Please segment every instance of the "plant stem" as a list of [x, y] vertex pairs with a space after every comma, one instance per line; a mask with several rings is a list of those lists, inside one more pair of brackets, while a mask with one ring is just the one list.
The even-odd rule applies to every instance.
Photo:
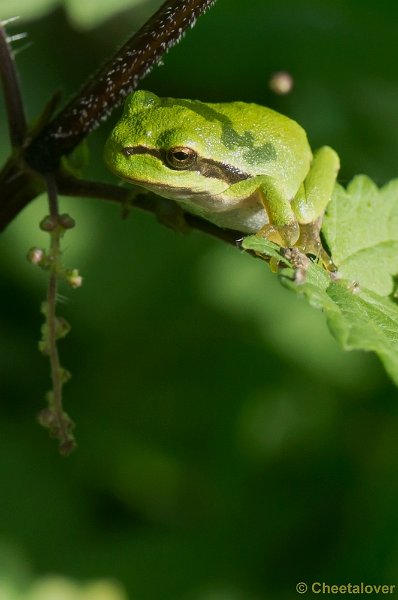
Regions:
[[[50, 255], [51, 259], [50, 274], [47, 293], [47, 306], [46, 317], [48, 332], [47, 345], [51, 371], [52, 387], [50, 406], [52, 414], [52, 421], [50, 429], [55, 437], [59, 438], [60, 444], [60, 450], [62, 454], [69, 454], [75, 447], [74, 439], [71, 433], [71, 426], [73, 425], [70, 419], [64, 412], [62, 398], [62, 391], [64, 380], [64, 370], [60, 363], [57, 341], [57, 322], [56, 307], [58, 288], [58, 269], [60, 253], [60, 243], [61, 231], [59, 225], [56, 225], [53, 231], [51, 231], [51, 242]], [[57, 192], [56, 182], [52, 176], [47, 176], [46, 179], [50, 212], [50, 216], [56, 224], [59, 216]]]

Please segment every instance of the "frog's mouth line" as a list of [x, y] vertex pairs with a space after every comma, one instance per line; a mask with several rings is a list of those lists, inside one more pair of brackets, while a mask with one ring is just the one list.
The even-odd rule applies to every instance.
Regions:
[[132, 178], [119, 174], [117, 175], [122, 178], [131, 184], [135, 184], [143, 187], [155, 192], [163, 190], [164, 191], [169, 191], [187, 198], [195, 196], [200, 197], [206, 196], [206, 191], [194, 191], [190, 188], [174, 186], [166, 185], [168, 184], [159, 183], [153, 184], [145, 180], [140, 179], [136, 178]]
[[[198, 157], [195, 163], [186, 169], [186, 171], [197, 171], [204, 177], [216, 179], [226, 182], [229, 186], [247, 179], [251, 176], [250, 175], [229, 164], [211, 159]], [[146, 154], [154, 157], [161, 161], [164, 166], [168, 167], [166, 160], [165, 161], [166, 150], [151, 148], [140, 145], [138, 146], [125, 147], [122, 151], [125, 156], [129, 156], [137, 154]]]

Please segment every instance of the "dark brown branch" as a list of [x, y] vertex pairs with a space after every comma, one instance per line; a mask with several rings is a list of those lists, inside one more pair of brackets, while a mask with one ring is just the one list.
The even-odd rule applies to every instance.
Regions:
[[196, 20], [216, 0], [168, 0], [161, 7], [146, 23], [120, 50], [86, 85], [81, 91], [43, 131], [27, 150], [26, 159], [33, 168], [43, 173], [52, 171], [57, 168], [61, 156], [68, 153], [82, 141], [87, 134], [98, 126], [109, 114], [112, 110], [120, 104], [125, 96], [136, 88], [137, 84], [161, 58], [169, 48], [178, 42], [186, 29], [193, 26]]
[[[57, 176], [57, 182], [59, 194], [69, 196], [77, 196], [96, 199], [100, 198], [118, 203], [123, 206], [140, 209], [155, 215], [162, 221], [161, 215], [164, 213], [164, 206], [169, 205], [176, 206], [173, 202], [162, 198], [153, 194], [142, 193], [136, 193], [132, 198], [132, 193], [129, 189], [109, 184], [82, 180], [59, 173]], [[238, 246], [240, 241], [245, 235], [241, 232], [233, 230], [222, 229], [206, 220], [184, 212], [183, 219], [190, 229], [200, 231], [234, 246]]]
[[[158, 62], [167, 49], [178, 41], [189, 26], [193, 26], [197, 18], [217, 0], [168, 0], [158, 11], [100, 72], [90, 80], [80, 93], [65, 108], [58, 116], [38, 133], [26, 150], [13, 155], [0, 172], [0, 231], [4, 230], [23, 208], [45, 189], [45, 180], [41, 174], [53, 171], [61, 193], [78, 196], [74, 183], [75, 192], [61, 188], [67, 185], [57, 169], [61, 156], [69, 152], [109, 113], [151, 68]], [[25, 120], [14, 66], [3, 30], [3, 41], [0, 68], [3, 78], [7, 83], [6, 96], [11, 111], [10, 120], [18, 125], [11, 127], [14, 142], [23, 143], [26, 133]], [[104, 194], [98, 192], [99, 187], [104, 193], [104, 184], [87, 184], [85, 193], [80, 192], [81, 196], [103, 197], [125, 203], [132, 193], [112, 185], [112, 190]], [[232, 238], [214, 226], [188, 215], [186, 219], [191, 226], [233, 243]], [[157, 213], [157, 206], [142, 196], [136, 202], [136, 206]]]
[[21, 166], [18, 160], [11, 158], [6, 164], [0, 172], [0, 232], [5, 229], [24, 208], [41, 193], [46, 190], [43, 178], [33, 171]]
[[26, 122], [25, 115], [17, 73], [10, 46], [8, 44], [5, 30], [0, 21], [0, 76], [2, 81], [8, 118], [10, 140], [13, 147], [21, 146], [25, 139], [26, 133]]

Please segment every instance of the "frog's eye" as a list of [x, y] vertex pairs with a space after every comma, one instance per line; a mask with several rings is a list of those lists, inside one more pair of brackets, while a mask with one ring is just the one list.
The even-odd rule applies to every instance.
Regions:
[[173, 169], [180, 170], [188, 169], [194, 165], [197, 159], [197, 153], [189, 147], [175, 147], [168, 150], [165, 157], [168, 165], [170, 167]]

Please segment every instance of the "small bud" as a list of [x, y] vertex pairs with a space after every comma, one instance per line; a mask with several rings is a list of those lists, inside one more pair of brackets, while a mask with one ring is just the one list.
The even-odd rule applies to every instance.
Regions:
[[66, 273], [66, 280], [69, 285], [73, 288], [76, 288], [81, 287], [83, 281], [83, 277], [79, 275], [79, 273], [78, 269], [74, 269], [69, 271]]
[[43, 231], [50, 232], [54, 230], [58, 225], [58, 220], [56, 216], [49, 215], [45, 216], [40, 223], [40, 227]]
[[65, 337], [70, 331], [71, 327], [69, 323], [67, 322], [65, 318], [61, 317], [56, 317], [56, 337], [57, 339], [61, 339]]
[[46, 318], [48, 314], [48, 302], [46, 301], [42, 301], [40, 307], [40, 311]]
[[70, 439], [65, 440], [59, 444], [59, 451], [62, 457], [63, 456], [68, 456], [76, 449], [76, 445], [77, 445], [75, 440], [72, 436]]
[[43, 427], [50, 428], [54, 427], [56, 423], [56, 418], [54, 414], [54, 412], [52, 408], [47, 408], [42, 410], [38, 413], [37, 417], [39, 424], [43, 426]]
[[285, 95], [291, 92], [294, 85], [294, 81], [291, 75], [287, 72], [283, 71], [275, 72], [271, 77], [269, 81], [269, 86], [271, 90], [276, 94], [281, 95]]
[[71, 379], [72, 375], [70, 371], [62, 367], [60, 367], [59, 374], [60, 379], [63, 384], [68, 382]]
[[75, 222], [75, 221], [69, 214], [65, 213], [60, 215], [58, 221], [60, 226], [65, 229], [70, 229], [74, 227], [76, 223]]
[[38, 342], [38, 349], [43, 355], [47, 356], [50, 354], [48, 342], [45, 340], [43, 339]]
[[46, 256], [44, 250], [40, 248], [36, 247], [32, 247], [28, 252], [27, 255], [27, 259], [31, 264], [38, 265], [42, 264]]

